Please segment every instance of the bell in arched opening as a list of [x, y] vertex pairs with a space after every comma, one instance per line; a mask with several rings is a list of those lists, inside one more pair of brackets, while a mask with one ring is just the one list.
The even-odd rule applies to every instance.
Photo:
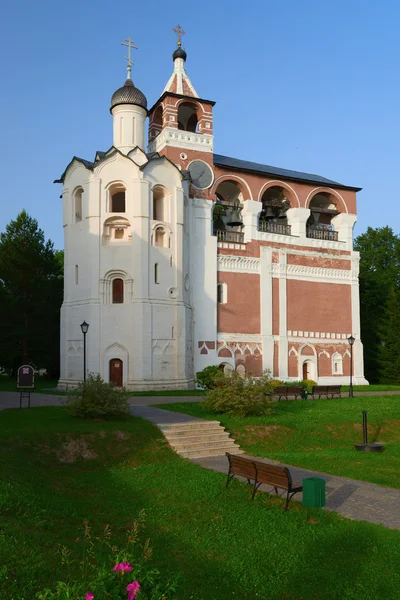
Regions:
[[235, 204], [231, 209], [228, 217], [227, 224], [228, 226], [233, 227], [243, 227], [244, 225], [240, 214], [242, 209], [240, 208], [239, 204]]

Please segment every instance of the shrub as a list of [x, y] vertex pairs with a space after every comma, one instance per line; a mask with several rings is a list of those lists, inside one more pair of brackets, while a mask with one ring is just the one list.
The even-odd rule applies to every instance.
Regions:
[[279, 386], [285, 385], [285, 382], [281, 380], [277, 379], [271, 379], [270, 382], [270, 384], [272, 388], [273, 389]]
[[307, 379], [308, 380], [302, 380], [294, 381], [284, 382], [284, 385], [297, 386], [301, 386], [310, 392], [313, 386], [318, 385], [315, 381]]
[[92, 539], [91, 531], [87, 521], [84, 522], [84, 529], [83, 536], [75, 541], [82, 546], [79, 553], [79, 561], [71, 558], [72, 551], [63, 546], [58, 547], [57, 552], [61, 557], [62, 570], [66, 580], [55, 582], [55, 591], [47, 588], [37, 593], [34, 598], [38, 600], [69, 600], [73, 598], [96, 600], [105, 600], [109, 599], [120, 600], [132, 599], [138, 596], [142, 600], [158, 600], [162, 599], [175, 600], [180, 576], [162, 576], [160, 572], [148, 564], [152, 554], [152, 550], [148, 538], [143, 544], [140, 538], [146, 517], [145, 512], [141, 511], [137, 520], [133, 521], [133, 526], [127, 533], [127, 543], [121, 551], [111, 541], [111, 528], [106, 524], [103, 536]]
[[214, 379], [219, 376], [221, 372], [220, 368], [216, 365], [211, 365], [196, 373], [195, 380], [195, 384], [199, 387], [203, 389], [209, 390], [214, 387]]
[[221, 372], [214, 380], [214, 386], [208, 393], [205, 401], [203, 404], [205, 410], [216, 413], [228, 413], [241, 416], [262, 414], [266, 412], [273, 401], [270, 395], [273, 388], [268, 370], [266, 371], [261, 378], [255, 379], [247, 375], [244, 378], [235, 372], [226, 377]]
[[64, 402], [70, 414], [74, 416], [88, 419], [103, 418], [114, 416], [120, 416], [129, 414], [128, 394], [125, 388], [118, 388], [112, 383], [105, 383], [99, 374], [89, 374], [85, 383], [80, 383], [77, 388], [68, 396]]

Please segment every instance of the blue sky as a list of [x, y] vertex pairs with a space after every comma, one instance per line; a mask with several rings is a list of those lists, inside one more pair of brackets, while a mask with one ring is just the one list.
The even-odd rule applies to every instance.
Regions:
[[177, 44], [172, 29], [180, 22], [186, 33], [183, 44], [188, 54], [187, 71], [200, 96], [217, 101], [214, 111], [215, 152], [234, 157], [317, 174], [364, 189], [359, 193], [357, 235], [371, 227], [390, 225], [400, 233], [397, 184], [399, 155], [400, 124], [399, 35], [400, 3], [390, 0], [384, 2], [299, 0], [273, 1], [208, 0], [172, 3], [163, 1], [107, 0], [17, 0], [3, 5], [0, 29], [1, 83], [0, 106], [0, 174], [2, 186], [0, 230], [24, 208], [33, 216], [59, 249], [63, 247], [60, 186], [52, 183], [62, 172], [74, 154], [92, 160], [96, 150], [105, 150], [112, 145], [112, 124], [109, 106], [111, 95], [126, 79], [123, 40], [130, 35], [140, 48], [135, 53], [133, 81], [146, 94], [150, 106], [156, 101], [172, 71], [172, 53]]

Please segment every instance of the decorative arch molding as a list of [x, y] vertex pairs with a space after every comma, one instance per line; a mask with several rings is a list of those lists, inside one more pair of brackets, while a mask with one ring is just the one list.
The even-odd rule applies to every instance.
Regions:
[[293, 356], [298, 356], [298, 351], [294, 348], [296, 347], [292, 346], [289, 352], [289, 356], [295, 355]]
[[199, 102], [194, 98], [192, 99], [193, 98], [187, 99], [190, 97], [184, 97], [186, 98], [179, 99], [176, 101], [174, 105], [176, 109], [178, 109], [180, 104], [184, 103], [193, 104], [197, 107], [201, 109], [204, 114], [205, 110], [201, 103]]
[[110, 360], [115, 359], [119, 359], [122, 361], [123, 369], [123, 386], [128, 381], [129, 377], [129, 355], [128, 351], [125, 346], [117, 342], [114, 342], [106, 348], [103, 354], [103, 377], [106, 382], [109, 382], [109, 366]]
[[343, 375], [343, 358], [341, 354], [337, 351], [332, 355], [332, 374], [335, 375]]
[[[152, 225], [151, 230], [151, 245], [153, 246], [165, 248], [169, 249], [171, 248], [172, 234], [171, 228], [163, 222], [157, 222]], [[163, 231], [165, 237], [163, 245], [157, 245], [157, 232]]]
[[350, 359], [351, 355], [348, 349], [344, 352], [343, 357], [343, 358], [347, 356], [348, 356]]
[[130, 275], [126, 272], [121, 270], [109, 270], [100, 281], [100, 296], [102, 304], [112, 304], [112, 283], [114, 279], [122, 279], [124, 283], [124, 303], [131, 303], [133, 300], [133, 280]]
[[117, 148], [113, 148], [108, 151], [106, 156], [94, 166], [94, 171], [96, 178], [100, 177], [102, 170], [111, 164], [117, 161], [125, 162], [129, 162], [129, 166], [130, 165], [134, 164], [136, 168], [138, 168], [136, 164], [132, 159], [125, 155], [120, 152]]
[[341, 195], [335, 190], [331, 188], [325, 187], [319, 187], [313, 189], [308, 195], [305, 202], [305, 208], [309, 208], [310, 203], [312, 199], [316, 194], [325, 192], [332, 195], [339, 201], [341, 205], [344, 210], [339, 211], [348, 213], [348, 209], [345, 201]]
[[329, 360], [330, 356], [330, 355], [325, 349], [320, 352], [319, 352], [318, 356], [320, 357], [322, 356], [326, 356]]
[[252, 199], [252, 194], [249, 186], [246, 181], [242, 178], [236, 175], [230, 174], [224, 174], [215, 179], [213, 185], [211, 189], [211, 193], [215, 193], [217, 188], [222, 181], [227, 181], [231, 180], [236, 181], [240, 182], [239, 188], [244, 197], [244, 190], [247, 190], [248, 196], [247, 200]]
[[[273, 181], [269, 181], [263, 185], [259, 192], [257, 200], [260, 202], [265, 191], [271, 187], [281, 187], [289, 191], [293, 198], [293, 199], [297, 201], [297, 207], [300, 207], [300, 202], [297, 194], [295, 190], [291, 186], [286, 183], [279, 180], [275, 180]], [[295, 208], [293, 205], [291, 208]]]
[[317, 357], [317, 353], [314, 345], [309, 343], [305, 343], [299, 348], [298, 352], [299, 356], [306, 358], [308, 358], [312, 356], [312, 355], [305, 355], [303, 354], [303, 350], [308, 347], [309, 349], [310, 347], [313, 352], [313, 357]]
[[[218, 357], [222, 358], [233, 358], [233, 354], [232, 349], [231, 349], [225, 344], [220, 348], [218, 350]], [[222, 352], [226, 352], [225, 353], [229, 352], [229, 357], [226, 354], [222, 355]]]

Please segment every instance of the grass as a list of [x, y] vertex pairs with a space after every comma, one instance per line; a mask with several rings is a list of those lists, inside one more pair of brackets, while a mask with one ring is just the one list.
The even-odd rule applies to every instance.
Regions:
[[[273, 414], [261, 416], [236, 417], [223, 414], [205, 413], [201, 403], [178, 403], [159, 406], [166, 410], [182, 412], [198, 417], [220, 421], [233, 435], [241, 447], [249, 454], [274, 459], [287, 464], [327, 473], [371, 482], [390, 487], [400, 488], [400, 398], [396, 396], [360, 396], [352, 399], [346, 398], [329, 400], [293, 401], [274, 403]], [[362, 410], [368, 410], [368, 442], [383, 441], [385, 446], [383, 453], [360, 453], [353, 448], [356, 443], [362, 443]]]
[[[250, 500], [251, 489], [243, 483], [233, 482], [229, 490], [225, 489], [225, 477], [182, 459], [172, 452], [159, 431], [146, 421], [132, 417], [117, 421], [90, 422], [73, 419], [61, 407], [45, 407], [22, 411], [11, 409], [0, 412], [0, 467], [2, 475], [0, 486], [0, 597], [9, 600], [31, 600], [38, 590], [64, 577], [65, 572], [55, 551], [57, 544], [66, 544], [79, 559], [82, 549], [75, 540], [80, 535], [83, 519], [88, 518], [94, 536], [108, 523], [119, 536], [125, 537], [125, 530], [143, 507], [147, 513], [147, 532], [153, 547], [152, 563], [162, 570], [179, 571], [184, 575], [178, 600], [277, 599], [364, 600], [380, 599], [396, 600], [400, 584], [400, 532], [372, 524], [351, 521], [333, 513], [326, 512], [321, 523], [315, 518], [306, 523], [304, 507], [294, 502], [288, 512], [283, 512], [281, 500], [260, 493], [254, 501]], [[75, 462], [62, 462], [64, 442], [82, 439], [97, 457], [89, 460], [79, 456]], [[118, 430], [128, 437], [123, 440], [117, 437]]]

